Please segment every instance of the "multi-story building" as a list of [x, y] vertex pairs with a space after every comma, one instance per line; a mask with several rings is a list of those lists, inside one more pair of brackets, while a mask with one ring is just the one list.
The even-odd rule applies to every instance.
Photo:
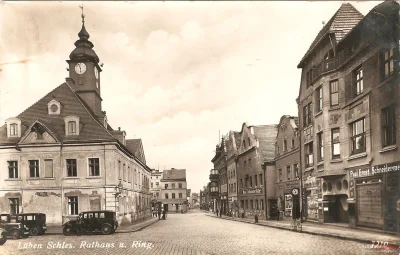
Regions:
[[270, 125], [250, 126], [245, 123], [243, 123], [240, 135], [240, 145], [238, 149], [237, 174], [237, 179], [239, 184], [238, 193], [238, 198], [240, 210], [240, 216], [244, 213], [244, 217], [251, 217], [257, 213], [260, 218], [269, 218], [267, 214], [267, 201], [271, 198], [276, 198], [275, 191], [275, 186], [274, 165], [267, 168], [269, 177], [267, 181], [269, 182], [267, 186], [265, 182], [265, 176], [264, 165], [268, 162], [273, 162], [275, 154], [275, 141], [277, 133], [277, 125]]
[[[211, 195], [214, 200], [214, 211], [218, 210], [224, 215], [226, 215], [228, 206], [228, 183], [226, 161], [226, 149], [225, 145], [224, 138], [222, 138], [221, 143], [216, 146], [216, 151], [215, 155], [211, 161], [215, 169], [211, 170], [210, 178], [211, 184], [210, 183], [212, 189], [218, 188], [218, 191], [216, 192], [211, 191]], [[217, 179], [214, 178], [215, 175], [219, 175]], [[214, 171], [214, 176], [213, 174]]]
[[298, 198], [298, 196], [294, 197], [292, 194], [292, 189], [296, 188], [300, 191], [300, 174], [299, 170], [300, 158], [299, 146], [298, 117], [285, 115], [281, 117], [278, 127], [278, 130], [275, 147], [275, 166], [277, 179], [276, 182], [277, 205], [281, 213], [281, 217], [288, 218], [292, 217], [294, 203], [299, 205], [300, 201], [293, 201]]
[[237, 163], [238, 148], [240, 145], [240, 132], [230, 131], [225, 137], [225, 143], [227, 154], [227, 159], [226, 166], [227, 164], [228, 186], [228, 208], [232, 213], [233, 215], [237, 217], [238, 213], [239, 206], [237, 200], [237, 171], [236, 167]]
[[162, 170], [161, 172], [158, 170], [153, 169], [151, 173], [151, 186], [152, 200], [155, 201], [159, 201], [161, 197], [160, 198], [161, 190], [161, 186], [160, 182], [162, 178]]
[[399, 213], [399, 194], [400, 172], [398, 144], [400, 119], [397, 114], [400, 110], [398, 77], [399, 69], [399, 23], [399, 5], [394, 1], [385, 1], [374, 8], [364, 17], [350, 4], [343, 4], [317, 36], [298, 66], [302, 71], [301, 85], [298, 101], [301, 132], [301, 154], [305, 197], [305, 217], [323, 222], [343, 222], [353, 226], [362, 226], [373, 227], [395, 232], [400, 230]]
[[117, 211], [120, 222], [137, 220], [149, 214], [150, 190], [150, 170], [145, 161], [142, 147], [130, 148], [130, 140], [125, 139], [126, 133], [119, 128], [115, 131], [107, 121], [106, 112], [102, 110], [101, 85], [99, 59], [94, 50], [83, 22], [79, 37], [75, 43], [76, 47], [69, 56], [69, 76], [64, 82], [17, 116], [6, 120], [6, 124], [0, 127], [0, 163], [6, 171], [0, 171], [0, 209], [2, 213], [42, 212], [47, 214], [47, 223], [60, 223], [67, 218], [77, 216], [81, 211], [102, 209]]
[[181, 212], [182, 210], [187, 213], [187, 190], [186, 173], [186, 169], [178, 169], [172, 168], [169, 170], [163, 170], [162, 178], [160, 184], [161, 182], [161, 196], [160, 200], [164, 206], [164, 209], [169, 212]]

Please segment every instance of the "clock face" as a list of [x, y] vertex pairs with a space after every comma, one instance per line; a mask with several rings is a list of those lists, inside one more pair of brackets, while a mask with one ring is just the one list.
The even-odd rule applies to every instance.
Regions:
[[81, 74], [83, 74], [86, 70], [86, 65], [83, 63], [77, 63], [75, 67], [75, 69], [76, 73]]
[[297, 195], [298, 193], [298, 189], [293, 189], [292, 192], [293, 195]]
[[96, 67], [94, 67], [94, 73], [97, 80], [99, 76], [99, 75], [98, 71]]
[[52, 112], [57, 112], [58, 108], [59, 107], [55, 104], [53, 104], [53, 106], [52, 104], [50, 108]]

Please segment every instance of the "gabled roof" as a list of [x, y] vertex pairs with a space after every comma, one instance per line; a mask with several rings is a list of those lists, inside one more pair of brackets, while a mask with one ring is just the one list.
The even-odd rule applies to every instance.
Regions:
[[[63, 83], [17, 116], [17, 118], [21, 120], [21, 132], [22, 138], [27, 132], [31, 132], [28, 128], [35, 122], [39, 120], [57, 140], [63, 143], [90, 142], [103, 141], [114, 141], [116, 140], [103, 125], [99, 122], [97, 118], [90, 109], [78, 95], [73, 90], [67, 83]], [[66, 136], [64, 118], [68, 116], [76, 116], [80, 118], [80, 131], [78, 136]], [[0, 129], [0, 144], [4, 144], [15, 145], [19, 142], [20, 138], [7, 138], [6, 129], [6, 125], [3, 125]], [[57, 115], [52, 114], [48, 114], [48, 108], [47, 104], [54, 99], [61, 103], [61, 113]]]
[[255, 138], [258, 140], [259, 144], [258, 150], [260, 154], [261, 158], [264, 162], [273, 160], [275, 156], [275, 143], [277, 132], [278, 132], [277, 125], [273, 124], [275, 125], [269, 125], [251, 126], [248, 128], [253, 127], [254, 133]]
[[337, 43], [343, 39], [348, 32], [352, 30], [352, 28], [358, 24], [360, 20], [364, 17], [354, 6], [349, 3], [344, 3], [332, 17], [324, 26], [317, 35], [306, 53], [298, 65], [298, 68], [301, 68], [305, 60], [313, 50], [319, 43], [327, 34], [334, 34], [336, 42]]
[[141, 139], [127, 139], [126, 142], [126, 147], [141, 161], [146, 164], [142, 141]]
[[162, 180], [166, 181], [167, 180], [185, 180], [186, 182], [186, 169], [172, 169], [170, 170], [163, 170], [163, 175]]

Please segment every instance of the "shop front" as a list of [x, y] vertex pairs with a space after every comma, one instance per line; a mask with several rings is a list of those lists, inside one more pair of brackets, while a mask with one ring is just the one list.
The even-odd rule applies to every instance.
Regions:
[[347, 175], [343, 174], [344, 175], [338, 175], [324, 176], [321, 180], [322, 184], [323, 206], [323, 222], [328, 223], [349, 223], [349, 216], [348, 212], [349, 206], [348, 202], [349, 194]]
[[292, 189], [296, 188], [299, 189], [299, 180], [292, 180], [294, 181], [289, 181], [281, 183], [278, 184], [277, 195], [278, 195], [277, 200], [277, 209], [279, 209], [280, 215], [280, 219], [287, 219], [292, 218], [293, 202], [293, 196], [291, 193]]
[[377, 165], [370, 167], [357, 169], [349, 172], [349, 175], [355, 187], [356, 203], [357, 226], [368, 227], [380, 229], [390, 232], [400, 232], [400, 162], [394, 162], [392, 163]]
[[318, 178], [309, 176], [304, 180], [303, 185], [304, 185], [303, 208], [303, 213], [305, 217], [307, 220], [318, 221], [322, 216], [323, 211], [322, 210], [323, 206], [322, 201], [322, 197], [320, 183], [320, 178]]

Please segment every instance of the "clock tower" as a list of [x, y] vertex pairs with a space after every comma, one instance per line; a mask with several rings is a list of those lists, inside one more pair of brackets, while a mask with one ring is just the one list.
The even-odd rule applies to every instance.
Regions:
[[69, 65], [69, 78], [72, 78], [74, 82], [69, 83], [75, 91], [85, 102], [98, 117], [103, 117], [101, 105], [100, 80], [100, 72], [102, 71], [99, 65], [99, 59], [94, 50], [93, 49], [94, 45], [89, 40], [89, 33], [85, 30], [83, 9], [82, 7], [82, 28], [78, 34], [79, 38], [75, 43], [76, 48], [70, 53], [69, 60], [65, 60]]

